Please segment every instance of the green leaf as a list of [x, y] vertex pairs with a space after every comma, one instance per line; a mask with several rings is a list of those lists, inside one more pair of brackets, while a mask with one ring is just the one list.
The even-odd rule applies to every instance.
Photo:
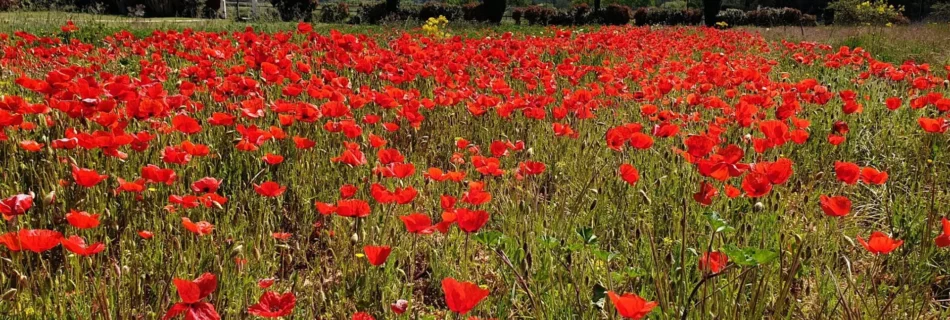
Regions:
[[605, 305], [607, 293], [607, 289], [598, 283], [593, 286], [592, 291], [592, 296], [591, 301], [592, 305], [593, 305], [599, 309], [603, 309]]
[[592, 253], [598, 258], [607, 262], [609, 262], [618, 255], [616, 253], [605, 251], [598, 249], [594, 249]]
[[742, 249], [730, 244], [723, 248], [722, 250], [729, 258], [735, 264], [742, 266], [754, 266], [767, 264], [778, 258], [778, 254], [770, 250], [753, 248], [746, 248]]
[[735, 231], [735, 228], [729, 225], [727, 221], [725, 221], [717, 212], [713, 211], [705, 215], [708, 222], [713, 229], [717, 232], [725, 232], [730, 233]]
[[760, 264], [767, 264], [773, 261], [779, 257], [778, 253], [768, 250], [761, 249], [757, 249], [753, 255], [753, 259]]
[[593, 228], [589, 227], [581, 227], [576, 229], [577, 234], [579, 235], [584, 243], [589, 245], [592, 244], [596, 244], [598, 240], [597, 236], [593, 233]]
[[499, 246], [506, 237], [500, 232], [496, 231], [487, 231], [485, 232], [481, 232], [474, 236], [474, 239], [478, 242], [492, 248]]

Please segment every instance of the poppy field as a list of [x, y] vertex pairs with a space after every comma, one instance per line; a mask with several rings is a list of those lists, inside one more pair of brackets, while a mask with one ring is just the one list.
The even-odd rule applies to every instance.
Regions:
[[0, 34], [0, 300], [0, 318], [11, 319], [943, 319], [950, 317], [950, 202], [949, 66], [876, 60], [874, 51], [815, 43], [767, 40], [754, 31], [683, 27], [608, 27], [589, 29], [538, 29], [530, 32], [478, 31], [466, 35], [430, 34], [416, 30], [321, 31], [306, 23], [264, 32], [251, 28], [224, 31], [156, 30], [143, 35], [124, 31], [85, 41], [73, 36], [84, 27], [68, 21], [55, 32], [31, 34], [27, 30]]

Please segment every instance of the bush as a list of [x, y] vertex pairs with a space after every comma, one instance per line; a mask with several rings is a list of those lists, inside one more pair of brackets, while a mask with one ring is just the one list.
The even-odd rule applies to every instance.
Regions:
[[727, 9], [720, 12], [717, 16], [717, 21], [723, 22], [730, 26], [741, 26], [746, 24], [746, 14], [744, 11], [737, 9]]
[[624, 5], [615, 4], [611, 4], [606, 7], [603, 14], [603, 23], [611, 25], [625, 25], [629, 23], [632, 17], [633, 12], [630, 8]]
[[334, 4], [327, 4], [322, 6], [320, 12], [320, 16], [319, 21], [325, 23], [342, 23], [346, 21], [349, 17], [349, 8], [346, 3], [341, 1]]
[[17, 0], [0, 0], [0, 11], [8, 11], [16, 8], [17, 4]]
[[859, 0], [839, 0], [829, 4], [828, 8], [834, 12], [834, 24], [851, 25], [866, 24], [875, 25], [898, 24], [905, 24], [910, 23], [908, 19], [902, 15], [903, 7], [895, 7], [882, 0], [865, 1]]
[[685, 10], [687, 6], [686, 2], [677, 0], [678, 1], [674, 1], [666, 2], [660, 5], [659, 8], [667, 10]]
[[573, 18], [573, 24], [577, 25], [581, 25], [589, 23], [592, 9], [585, 3], [581, 3], [573, 6], [571, 10], [572, 20]]
[[943, 22], [950, 22], [950, 2], [943, 2], [941, 3], [936, 3], [931, 6], [931, 12], [928, 18], [929, 20]]
[[473, 21], [485, 21], [488, 19], [483, 12], [484, 10], [484, 5], [477, 3], [469, 3], [462, 6], [462, 12], [464, 20]]
[[638, 26], [649, 25], [696, 25], [702, 22], [703, 14], [701, 11], [692, 9], [678, 10], [671, 10], [655, 8], [639, 8], [634, 14], [634, 21]]
[[814, 15], [807, 14], [803, 14], [802, 17], [800, 24], [803, 26], [813, 27], [818, 25], [817, 22], [817, 17]]
[[308, 22], [312, 20], [313, 12], [317, 4], [317, 0], [271, 0], [271, 3], [278, 12], [282, 21], [306, 21]]
[[746, 13], [746, 19], [749, 24], [762, 27], [768, 27], [788, 25], [798, 25], [802, 24], [803, 16], [800, 10], [792, 8], [762, 8], [762, 9], [750, 11]]
[[521, 24], [521, 20], [526, 10], [526, 8], [520, 7], [518, 8], [514, 8], [512, 11], [512, 18], [515, 22], [517, 26]]
[[462, 11], [460, 7], [448, 5], [437, 2], [426, 2], [420, 9], [418, 13], [418, 19], [421, 21], [426, 21], [430, 18], [438, 18], [439, 16], [443, 16], [450, 21], [458, 19], [462, 17]]
[[524, 12], [524, 18], [528, 23], [530, 25], [547, 25], [555, 15], [556, 11], [552, 8], [541, 6], [534, 5], [526, 8]]

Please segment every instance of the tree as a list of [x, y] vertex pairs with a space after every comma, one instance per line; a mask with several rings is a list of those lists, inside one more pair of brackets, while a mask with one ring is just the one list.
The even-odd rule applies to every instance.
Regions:
[[398, 10], [399, 6], [399, 0], [386, 0], [386, 7], [388, 12], [394, 12]]
[[716, 18], [720, 10], [722, 0], [703, 0], [705, 26], [712, 27], [716, 25]]

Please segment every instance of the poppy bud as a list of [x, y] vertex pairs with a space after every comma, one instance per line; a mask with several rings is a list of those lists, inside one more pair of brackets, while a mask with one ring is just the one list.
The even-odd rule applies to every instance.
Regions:
[[360, 241], [359, 240], [359, 235], [357, 233], [353, 233], [351, 237], [351, 241], [356, 242]]
[[56, 192], [54, 191], [50, 191], [44, 198], [44, 203], [50, 204], [54, 204], [56, 200]]
[[756, 202], [754, 205], [754, 211], [757, 212], [762, 211], [764, 208], [764, 204], [761, 202]]
[[12, 288], [2, 293], [4, 294], [0, 295], [0, 299], [9, 301], [13, 301], [16, 296], [17, 292], [17, 289]]

